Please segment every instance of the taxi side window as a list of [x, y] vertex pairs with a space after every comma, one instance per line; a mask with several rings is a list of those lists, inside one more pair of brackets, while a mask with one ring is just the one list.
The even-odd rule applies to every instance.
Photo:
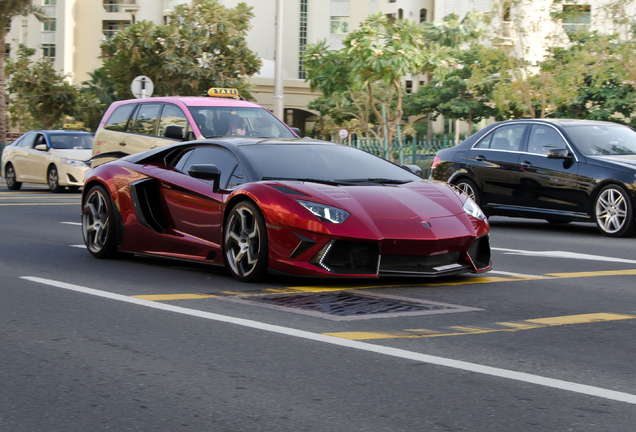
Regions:
[[126, 104], [116, 108], [108, 119], [104, 127], [105, 129], [115, 131], [124, 131], [133, 110], [138, 104]]
[[127, 132], [137, 133], [147, 135], [155, 135], [155, 131], [161, 105], [159, 104], [140, 104], [140, 105], [130, 126]]
[[165, 130], [167, 126], [177, 126], [182, 128], [184, 136], [186, 132], [186, 128], [188, 124], [187, 119], [183, 111], [178, 107], [174, 105], [170, 104], [166, 104], [163, 108], [160, 119], [159, 127], [157, 133], [158, 136], [161, 137], [165, 136]]
[[37, 134], [33, 133], [26, 133], [28, 134], [24, 135], [16, 145], [19, 147], [24, 148], [32, 148], [34, 145], [34, 140]]

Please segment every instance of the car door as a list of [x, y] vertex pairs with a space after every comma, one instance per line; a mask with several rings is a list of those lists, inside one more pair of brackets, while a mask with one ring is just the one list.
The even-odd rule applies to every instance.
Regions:
[[[575, 155], [560, 132], [552, 125], [533, 124], [529, 130], [526, 148], [520, 159], [520, 191], [523, 206], [549, 212], [584, 212], [587, 198], [584, 191], [579, 187], [578, 171], [580, 165]], [[568, 157], [552, 158], [548, 157], [550, 150], [559, 150]]]
[[[43, 133], [38, 133], [35, 139], [34, 144], [32, 149], [29, 149], [30, 153], [30, 162], [27, 170], [32, 180], [38, 183], [46, 183], [49, 158], [49, 153], [48, 151], [50, 147], [46, 137]], [[41, 149], [37, 149], [38, 145]]]
[[[162, 184], [161, 192], [173, 227], [178, 232], [191, 237], [213, 243], [219, 252], [222, 247], [222, 206], [227, 196], [226, 188], [232, 188], [245, 180], [239, 162], [233, 154], [224, 148], [215, 146], [206, 146], [192, 149], [182, 156], [175, 166], [175, 171], [167, 173]], [[221, 171], [220, 192], [213, 192], [213, 182], [194, 178], [189, 175], [188, 170], [195, 164], [215, 164]]]
[[30, 164], [31, 154], [33, 151], [34, 143], [37, 133], [33, 132], [27, 132], [20, 140], [17, 144], [11, 147], [11, 153], [6, 155], [8, 157], [7, 161], [10, 161], [14, 168], [16, 175], [16, 180], [20, 182], [32, 181], [32, 175], [28, 172]]
[[519, 153], [527, 125], [526, 123], [503, 125], [494, 129], [467, 152], [466, 158], [468, 171], [472, 173], [477, 182], [477, 186], [481, 192], [481, 205], [517, 205], [519, 182]]

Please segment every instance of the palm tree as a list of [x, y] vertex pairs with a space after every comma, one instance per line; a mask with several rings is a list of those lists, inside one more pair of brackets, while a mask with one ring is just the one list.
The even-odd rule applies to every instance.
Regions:
[[4, 65], [5, 66], [6, 37], [12, 21], [15, 17], [33, 14], [40, 19], [45, 19], [41, 10], [33, 5], [31, 0], [2, 0], [0, 3], [0, 143], [6, 142], [6, 133], [7, 129], [6, 118], [5, 81]]

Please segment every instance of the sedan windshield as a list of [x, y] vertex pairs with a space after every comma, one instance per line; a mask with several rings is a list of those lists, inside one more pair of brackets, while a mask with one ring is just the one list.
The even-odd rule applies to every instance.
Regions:
[[330, 184], [398, 184], [421, 180], [418, 176], [392, 163], [358, 149], [346, 146], [323, 144], [289, 143], [291, 144], [257, 144], [245, 147], [244, 153], [259, 172], [262, 179], [270, 179], [312, 181]]
[[241, 136], [263, 138], [295, 138], [292, 132], [276, 117], [269, 111], [263, 108], [235, 107], [226, 107], [194, 106], [189, 109], [200, 131], [204, 137], [208, 138], [228, 136]]
[[93, 136], [89, 134], [68, 134], [53, 134], [49, 135], [49, 140], [53, 149], [92, 149]]
[[566, 126], [566, 130], [576, 148], [586, 155], [626, 155], [636, 154], [636, 131], [628, 127], [620, 125], [579, 125]]

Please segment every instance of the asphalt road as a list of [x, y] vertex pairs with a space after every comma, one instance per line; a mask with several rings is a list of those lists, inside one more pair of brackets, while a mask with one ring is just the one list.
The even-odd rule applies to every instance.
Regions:
[[[51, 194], [40, 187], [25, 185], [21, 191], [11, 193], [0, 181], [0, 432], [148, 431], [340, 431], [469, 431], [473, 432], [578, 431], [634, 432], [636, 420], [635, 332], [636, 328], [636, 239], [603, 238], [591, 224], [552, 225], [542, 221], [491, 218], [494, 271], [487, 274], [440, 279], [384, 279], [368, 281], [331, 281], [273, 277], [265, 284], [245, 284], [234, 281], [223, 269], [138, 257], [116, 260], [95, 260], [83, 247], [79, 223], [80, 193]], [[341, 293], [363, 299], [410, 301], [422, 311], [384, 315], [366, 313], [347, 317], [265, 304], [257, 300], [273, 293], [308, 296]]]

